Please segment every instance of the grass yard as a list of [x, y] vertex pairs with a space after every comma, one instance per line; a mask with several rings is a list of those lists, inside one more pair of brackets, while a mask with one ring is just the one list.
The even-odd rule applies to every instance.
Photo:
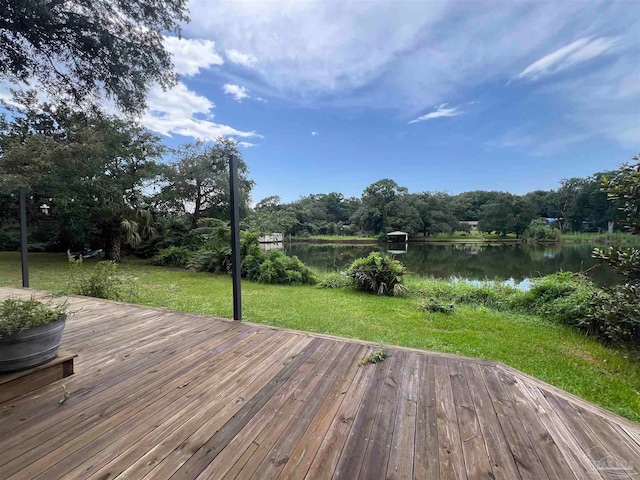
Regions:
[[611, 245], [632, 246], [636, 246], [640, 245], [640, 240], [639, 236], [626, 233], [617, 232], [612, 234], [606, 233], [599, 234], [597, 233], [565, 233], [561, 235], [561, 241], [567, 243], [573, 243], [584, 244], [584, 243], [600, 245]]
[[[346, 289], [324, 289], [313, 286], [275, 286], [243, 281], [243, 318], [248, 321], [302, 330], [495, 360], [500, 361], [636, 421], [640, 421], [640, 363], [627, 351], [606, 347], [571, 328], [558, 325], [538, 316], [526, 315], [469, 305], [458, 305], [452, 314], [426, 313], [420, 309], [421, 298], [401, 298], [379, 297]], [[228, 317], [232, 315], [231, 282], [229, 277], [152, 266], [141, 260], [128, 260], [120, 266], [120, 271], [136, 278], [141, 292], [135, 303], [181, 311]], [[64, 254], [30, 254], [31, 287], [58, 292], [64, 291], [69, 280], [70, 270]], [[19, 253], [1, 252], [0, 257], [0, 286], [21, 286]], [[86, 261], [81, 268], [92, 268], [96, 261]]]

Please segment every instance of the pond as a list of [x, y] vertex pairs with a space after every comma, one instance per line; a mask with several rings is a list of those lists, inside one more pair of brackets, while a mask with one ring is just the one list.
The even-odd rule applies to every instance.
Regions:
[[[597, 266], [595, 260], [591, 258], [592, 245], [530, 245], [512, 244], [490, 245], [448, 244], [409, 244], [406, 252], [398, 253], [394, 256], [403, 263], [409, 271], [422, 275], [445, 279], [484, 280], [510, 280], [518, 283], [530, 278], [562, 271], [585, 271], [599, 285], [610, 285], [619, 281], [615, 273], [607, 267]], [[352, 245], [290, 243], [283, 245], [287, 254], [297, 256], [307, 265], [321, 269], [341, 271], [356, 258], [363, 257], [374, 251], [388, 252], [387, 245]]]

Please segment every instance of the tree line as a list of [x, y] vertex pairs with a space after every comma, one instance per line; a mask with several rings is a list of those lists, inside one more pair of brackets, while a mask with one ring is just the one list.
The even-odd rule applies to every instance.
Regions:
[[479, 230], [487, 233], [512, 234], [521, 235], [534, 219], [543, 218], [564, 232], [605, 232], [619, 220], [620, 213], [616, 206], [607, 200], [607, 195], [601, 188], [603, 178], [615, 176], [616, 172], [600, 172], [585, 178], [563, 179], [555, 190], [538, 190], [520, 196], [505, 192], [476, 190], [453, 195], [443, 192], [429, 192], [411, 193], [391, 179], [382, 179], [366, 187], [360, 198], [347, 198], [340, 193], [314, 194], [289, 203], [282, 203], [277, 196], [268, 197], [258, 202], [246, 221], [248, 226], [265, 231], [277, 231], [292, 235], [343, 234], [348, 235], [363, 234], [376, 236], [396, 230], [407, 232], [412, 236], [440, 234], [449, 234], [470, 229], [466, 221], [478, 221]]
[[601, 189], [602, 180], [616, 172], [601, 172], [588, 177], [563, 180], [557, 189], [518, 195], [493, 191], [474, 191], [453, 195], [441, 192], [412, 193], [391, 179], [382, 179], [365, 188], [360, 198], [348, 198], [337, 192], [309, 195], [285, 204], [276, 196], [267, 197], [252, 205], [251, 193], [254, 185], [236, 141], [224, 138], [208, 143], [197, 141], [169, 150], [160, 138], [137, 123], [94, 111], [82, 111], [62, 102], [51, 104], [39, 102], [34, 92], [15, 95], [11, 103], [4, 102], [5, 115], [0, 118], [0, 249], [17, 249], [19, 224], [17, 197], [18, 187], [27, 186], [29, 191], [28, 218], [32, 248], [55, 251], [104, 248], [107, 258], [119, 260], [122, 248], [151, 249], [159, 244], [159, 238], [175, 235], [185, 237], [197, 230], [203, 219], [218, 219], [220, 224], [227, 224], [229, 216], [229, 156], [236, 155], [239, 159], [242, 227], [264, 233], [280, 232], [296, 236], [321, 234], [380, 235], [395, 230], [407, 231], [411, 236], [445, 234], [470, 228], [464, 221], [477, 220], [481, 231], [520, 235], [535, 218], [554, 218], [563, 231], [605, 231], [620, 213]]

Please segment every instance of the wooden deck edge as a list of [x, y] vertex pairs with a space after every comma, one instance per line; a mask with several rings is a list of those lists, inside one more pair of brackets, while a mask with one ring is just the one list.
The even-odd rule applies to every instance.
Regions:
[[[359, 339], [298, 330], [245, 321], [241, 323], [263, 329], [277, 330], [337, 341], [349, 342], [386, 349], [406, 351], [441, 358], [471, 362], [482, 365], [500, 368], [529, 382], [534, 384], [540, 388], [576, 404], [591, 412], [610, 419], [640, 434], [640, 424], [628, 419], [579, 397], [510, 366], [498, 361], [494, 361], [478, 358], [401, 346], [384, 344]], [[178, 313], [196, 318], [214, 320], [235, 323], [235, 320], [207, 315], [188, 312], [180, 312], [166, 308], [143, 305], [76, 295], [65, 295], [58, 298], [67, 297], [115, 304], [165, 313]], [[28, 288], [0, 287], [0, 293], [4, 290], [13, 290], [17, 293], [27, 291], [39, 294], [51, 295], [52, 292]]]
[[1, 404], [67, 377], [74, 373], [73, 366], [73, 360], [78, 355], [63, 351], [59, 351], [57, 357], [50, 361], [42, 365], [26, 370], [10, 374], [0, 375], [0, 404]]
[[[462, 360], [488, 366], [495, 366], [499, 362], [479, 358], [420, 349], [419, 348], [385, 344], [378, 342], [369, 341], [356, 338], [338, 336], [316, 332], [312, 332], [246, 321], [242, 320], [241, 324], [263, 329], [277, 330], [337, 341], [347, 341], [363, 345], [394, 350], [400, 350], [455, 360]], [[231, 319], [209, 315], [187, 312], [178, 311], [167, 308], [150, 306], [124, 302], [70, 294], [66, 294], [56, 298], [62, 298], [66, 297], [84, 300], [89, 299], [93, 301], [110, 303], [142, 309], [148, 310], [152, 310], [164, 313], [177, 313], [200, 319], [222, 321], [232, 323], [238, 322]], [[0, 293], [4, 290], [15, 290], [19, 292], [29, 291], [33, 293], [48, 295], [53, 293], [49, 291], [39, 290], [28, 288], [6, 287], [0, 287]]]
[[594, 404], [584, 399], [562, 389], [505, 364], [497, 362], [496, 367], [501, 369], [546, 391], [577, 405], [586, 410], [597, 415], [604, 417], [621, 425], [631, 429], [640, 435], [640, 424], [619, 415], [603, 407]]

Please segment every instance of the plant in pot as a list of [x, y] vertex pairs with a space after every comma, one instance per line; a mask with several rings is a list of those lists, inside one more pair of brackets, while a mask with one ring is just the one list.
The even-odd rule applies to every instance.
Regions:
[[48, 362], [56, 357], [68, 313], [67, 302], [59, 305], [41, 302], [32, 298], [28, 300], [8, 299], [0, 302], [0, 373], [9, 373], [29, 369]]

